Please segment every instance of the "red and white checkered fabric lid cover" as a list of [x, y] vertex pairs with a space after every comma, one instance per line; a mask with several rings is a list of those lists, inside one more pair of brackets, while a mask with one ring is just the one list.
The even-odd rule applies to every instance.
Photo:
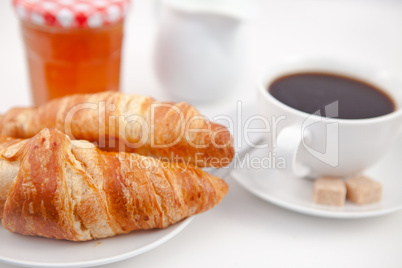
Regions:
[[123, 19], [128, 9], [131, 0], [13, 0], [13, 5], [17, 14], [20, 19], [31, 22], [38, 25], [42, 25], [69, 28], [97, 28], [114, 23], [119, 22]]

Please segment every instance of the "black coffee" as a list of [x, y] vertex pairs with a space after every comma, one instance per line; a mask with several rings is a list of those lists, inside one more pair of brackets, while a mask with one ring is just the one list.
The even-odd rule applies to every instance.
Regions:
[[392, 99], [384, 92], [371, 84], [359, 80], [344, 76], [327, 73], [312, 73], [300, 73], [284, 76], [277, 79], [270, 85], [268, 89], [271, 95], [283, 103], [298, 110], [311, 114], [321, 110], [321, 115], [325, 116], [325, 106], [338, 100], [338, 114], [337, 118], [346, 119], [361, 119], [377, 117], [391, 113], [395, 110], [395, 105]]

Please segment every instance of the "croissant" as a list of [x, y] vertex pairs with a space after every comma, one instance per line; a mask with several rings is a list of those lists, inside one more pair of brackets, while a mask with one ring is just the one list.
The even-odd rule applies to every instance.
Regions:
[[208, 121], [192, 106], [183, 102], [179, 103], [157, 102], [153, 98], [136, 95], [129, 95], [117, 92], [102, 92], [104, 93], [73, 95], [54, 100], [37, 108], [15, 108], [0, 117], [0, 135], [18, 138], [28, 138], [32, 137], [44, 128], [55, 128], [67, 134], [72, 139], [81, 139], [91, 141], [101, 148], [110, 151], [117, 151], [134, 152], [142, 155], [156, 157], [170, 161], [191, 163], [200, 167], [214, 167], [218, 168], [228, 165], [234, 157], [233, 139], [227, 128], [221, 125]]
[[207, 173], [199, 168], [181, 163], [169, 163], [132, 153], [105, 152], [96, 148], [93, 144], [86, 141], [71, 141], [66, 135], [55, 129], [44, 129], [32, 138], [23, 140], [0, 136], [0, 218], [5, 229], [21, 234], [76, 241], [83, 241], [108, 237], [140, 229], [164, 228], [192, 215], [206, 211], [219, 203], [228, 191], [228, 186], [224, 181]]

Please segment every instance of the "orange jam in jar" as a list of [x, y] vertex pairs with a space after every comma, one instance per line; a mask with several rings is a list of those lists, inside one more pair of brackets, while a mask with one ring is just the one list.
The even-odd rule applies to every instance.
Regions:
[[[40, 105], [52, 99], [75, 93], [93, 93], [110, 90], [119, 91], [121, 51], [123, 36], [124, 12], [128, 4], [128, 0], [91, 1], [79, 0], [72, 0], [68, 1], [56, 0], [52, 2], [39, 0], [34, 1], [35, 5], [28, 5], [33, 1], [23, 0], [14, 0], [14, 6], [21, 19], [22, 34], [25, 44], [34, 103], [36, 105]], [[24, 9], [22, 17], [20, 8]]]

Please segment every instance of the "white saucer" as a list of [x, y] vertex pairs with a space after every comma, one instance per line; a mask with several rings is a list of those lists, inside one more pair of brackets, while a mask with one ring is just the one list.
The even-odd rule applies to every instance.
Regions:
[[[320, 217], [349, 219], [350, 218], [359, 218], [379, 216], [397, 211], [402, 208], [402, 138], [399, 138], [392, 149], [388, 153], [380, 162], [364, 173], [383, 184], [383, 200], [379, 203], [368, 205], [357, 205], [347, 201], [343, 207], [336, 207], [317, 205], [312, 202], [313, 192], [313, 181], [305, 179], [290, 177], [286, 177], [279, 171], [275, 169], [252, 169], [245, 166], [236, 168], [231, 175], [237, 182], [250, 192], [266, 201], [287, 209], [301, 213]], [[250, 158], [255, 157], [263, 157], [268, 155], [266, 151], [260, 149], [250, 153]]]
[[119, 261], [133, 257], [146, 252], [164, 243], [172, 238], [179, 233], [190, 223], [193, 218], [192, 217], [173, 225], [165, 229], [142, 231], [135, 231], [131, 233], [114, 237], [92, 241], [84, 242], [75, 242], [55, 240], [37, 237], [30, 237], [12, 233], [0, 226], [0, 261], [16, 265], [31, 267], [85, 267], [101, 265]]

